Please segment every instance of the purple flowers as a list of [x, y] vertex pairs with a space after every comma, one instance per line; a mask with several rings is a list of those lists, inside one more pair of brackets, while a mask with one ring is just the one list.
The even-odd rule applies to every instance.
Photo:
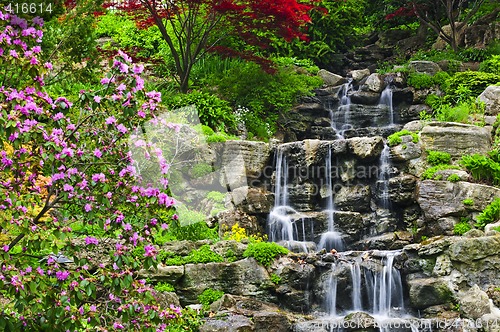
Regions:
[[97, 239], [93, 237], [89, 237], [89, 236], [85, 238], [85, 241], [86, 245], [97, 245], [99, 243], [98, 239]]
[[102, 153], [97, 147], [94, 151], [94, 156], [98, 158], [101, 158], [102, 157]]
[[70, 274], [70, 272], [68, 271], [57, 271], [56, 274], [56, 278], [60, 281], [65, 281], [68, 277]]

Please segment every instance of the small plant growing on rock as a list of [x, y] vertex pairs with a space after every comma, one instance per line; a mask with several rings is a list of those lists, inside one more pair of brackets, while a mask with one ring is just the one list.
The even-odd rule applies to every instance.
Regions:
[[214, 302], [220, 299], [225, 294], [224, 292], [220, 290], [216, 290], [211, 288], [207, 288], [198, 296], [198, 300], [200, 304], [202, 304], [205, 310], [208, 310], [209, 306]]
[[472, 199], [465, 199], [461, 202], [466, 206], [473, 206], [474, 204], [474, 200]]
[[251, 242], [261, 242], [266, 240], [268, 236], [259, 234], [255, 235], [251, 235], [247, 234], [246, 228], [240, 227], [238, 223], [237, 223], [232, 226], [230, 231], [228, 231], [224, 232], [223, 238], [226, 240], [233, 240], [238, 242], [242, 242], [246, 241]]
[[475, 226], [481, 229], [483, 229], [484, 228], [486, 224], [493, 223], [500, 219], [500, 198], [496, 198], [492, 203], [487, 206], [486, 207], [477, 217], [477, 222]]
[[280, 255], [284, 255], [288, 254], [289, 250], [273, 242], [260, 242], [256, 243], [250, 243], [247, 248], [243, 254], [244, 257], [251, 257], [255, 258], [258, 262], [266, 267], [270, 266], [276, 257]]
[[169, 283], [165, 283], [167, 282], [163, 283], [158, 283], [158, 284], [154, 286], [154, 289], [159, 292], [175, 292], [175, 290], [174, 286]]
[[447, 181], [452, 182], [457, 182], [461, 180], [460, 176], [456, 174], [452, 174], [448, 176]]
[[442, 164], [443, 165], [439, 165], [428, 168], [421, 176], [421, 179], [424, 180], [429, 179], [433, 180], [437, 180], [436, 175], [435, 177], [436, 172], [441, 171], [439, 170], [456, 169], [460, 169], [460, 167], [454, 165], [450, 165]]
[[388, 145], [390, 146], [394, 146], [399, 144], [403, 142], [402, 141], [401, 137], [409, 135], [412, 136], [412, 142], [414, 143], [418, 143], [419, 139], [418, 134], [405, 129], [388, 136]]
[[273, 283], [277, 285], [281, 283], [282, 279], [281, 277], [276, 274], [272, 273], [274, 274], [271, 274], [270, 278]]
[[427, 158], [427, 162], [431, 165], [435, 166], [443, 164], [449, 164], [451, 160], [451, 157], [449, 153], [437, 151], [427, 151], [428, 155]]
[[466, 233], [468, 231], [472, 229], [471, 225], [465, 220], [462, 220], [462, 221], [454, 225], [454, 234], [458, 235], [462, 235]]

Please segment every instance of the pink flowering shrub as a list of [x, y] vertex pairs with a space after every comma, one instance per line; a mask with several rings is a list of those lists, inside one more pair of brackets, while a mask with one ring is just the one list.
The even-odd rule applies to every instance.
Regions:
[[[64, 97], [53, 98], [43, 91], [44, 75], [53, 65], [39, 61], [42, 19], [35, 18], [31, 24], [22, 19], [0, 12], [0, 67], [7, 72], [0, 86], [0, 243], [0, 330], [106, 331], [124, 329], [130, 331], [162, 331], [183, 319], [181, 311], [175, 307], [160, 308], [156, 302], [153, 290], [136, 273], [139, 269], [154, 266], [157, 249], [152, 243], [153, 236], [165, 228], [165, 220], [158, 220], [158, 211], [169, 211], [174, 202], [167, 194], [166, 178], [154, 184], [143, 180], [129, 151], [129, 136], [146, 121], [152, 119], [161, 97], [158, 92], [144, 92], [144, 82], [140, 75], [143, 69], [121, 51], [111, 64], [111, 71], [102, 80], [102, 89], [96, 92], [82, 91], [79, 105], [74, 105]], [[116, 244], [108, 256], [109, 261], [95, 261], [81, 254], [83, 248], [98, 250], [102, 242], [114, 237]], [[148, 160], [158, 163], [163, 176], [168, 168], [160, 150], [149, 144], [133, 146], [148, 156]], [[72, 227], [77, 219], [100, 230], [94, 234], [73, 232]], [[143, 247], [145, 252], [142, 256], [132, 255], [135, 247]]]

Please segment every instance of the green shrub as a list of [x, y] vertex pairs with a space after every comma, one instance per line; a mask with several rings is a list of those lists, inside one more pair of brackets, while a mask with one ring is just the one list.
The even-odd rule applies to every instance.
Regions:
[[410, 73], [410, 74], [407, 79], [407, 84], [417, 89], [429, 88], [433, 86], [434, 86], [434, 81], [432, 76], [424, 73]]
[[437, 151], [427, 151], [428, 155], [427, 158], [427, 162], [431, 165], [436, 166], [442, 164], [449, 164], [451, 160], [451, 157], [449, 153]]
[[450, 182], [459, 182], [461, 179], [459, 175], [455, 174], [451, 174], [451, 176], [450, 174], [446, 180]]
[[224, 292], [220, 290], [216, 290], [211, 288], [207, 288], [198, 296], [198, 300], [200, 304], [202, 304], [205, 310], [207, 310], [210, 305], [214, 302], [220, 299], [225, 294]]
[[474, 204], [474, 200], [472, 199], [465, 199], [461, 202], [466, 206], [473, 206]]
[[467, 222], [466, 221], [462, 221], [454, 225], [454, 229], [453, 230], [454, 234], [458, 235], [462, 235], [466, 233], [468, 231], [472, 229], [471, 225]]
[[479, 69], [480, 71], [500, 75], [500, 55], [493, 55], [492, 57], [482, 62]]
[[[191, 224], [181, 225], [179, 220], [174, 220], [169, 224], [169, 228], [165, 238], [168, 240], [188, 240], [195, 241], [207, 239], [212, 240], [219, 240], [218, 232], [218, 228], [209, 228], [205, 221], [199, 221], [195, 222]], [[198, 220], [202, 219], [203, 220], [207, 217], [203, 214], [196, 211], [192, 213]], [[189, 216], [189, 213], [184, 213], [180, 216], [186, 217]]]
[[412, 137], [412, 142], [414, 143], [418, 143], [419, 139], [418, 134], [413, 132], [409, 131], [405, 129], [388, 136], [388, 145], [390, 146], [394, 146], [400, 144], [402, 141], [401, 137], [404, 136], [411, 135]]
[[488, 224], [493, 223], [499, 220], [500, 218], [500, 198], [495, 198], [495, 200], [487, 206], [486, 207], [477, 217], [477, 222], [475, 226], [481, 229], [482, 229]]
[[410, 73], [407, 79], [407, 84], [417, 89], [432, 88], [430, 87], [439, 86], [443, 87], [446, 83], [450, 76], [447, 72], [441, 71], [432, 76], [427, 74], [421, 73]]
[[274, 273], [270, 275], [270, 278], [273, 283], [277, 285], [282, 281], [282, 278], [276, 274], [274, 274]]
[[459, 51], [458, 54], [460, 57], [462, 61], [467, 62], [471, 61], [476, 62], [480, 62], [486, 60], [488, 57], [488, 53], [486, 49], [476, 48], [467, 48]]
[[495, 185], [500, 185], [500, 163], [499, 163], [489, 156], [485, 156], [480, 154], [476, 154], [472, 155], [466, 155], [461, 157], [460, 164], [463, 166], [469, 171], [470, 171], [473, 178], [478, 181], [486, 181], [490, 182]]
[[470, 97], [475, 98], [485, 90], [489, 86], [500, 82], [500, 75], [482, 72], [467, 71], [457, 73], [447, 81], [445, 90], [446, 94], [445, 100], [456, 103], [464, 101], [464, 95], [465, 93], [468, 100]]
[[210, 250], [210, 245], [206, 244], [197, 249], [193, 250], [185, 257], [177, 256], [172, 257], [165, 260], [165, 265], [176, 265], [178, 266], [188, 264], [195, 264], [215, 262], [223, 262], [224, 258], [220, 255]]
[[435, 180], [439, 180], [440, 178], [435, 177], [435, 173], [441, 170], [454, 169], [460, 169], [460, 167], [453, 165], [443, 164], [445, 165], [439, 165], [428, 168], [421, 176], [422, 181], [423, 180], [430, 179]]
[[195, 106], [187, 110], [189, 119], [195, 123], [196, 123], [198, 118], [201, 123], [215, 130], [220, 131], [231, 130], [236, 127], [236, 121], [232, 109], [227, 101], [223, 100], [212, 94], [198, 91], [194, 91], [188, 94], [180, 94], [171, 99], [166, 102], [167, 106], [172, 109], [180, 108], [190, 106]]
[[220, 73], [213, 79], [212, 86], [218, 86], [217, 92], [234, 107], [240, 109], [240, 118], [245, 124], [248, 131], [255, 136], [266, 139], [276, 131], [276, 122], [280, 114], [284, 114], [292, 108], [298, 97], [306, 95], [311, 95], [314, 88], [321, 86], [322, 81], [319, 77], [301, 74], [291, 67], [279, 67], [277, 73], [271, 74], [264, 72], [260, 66], [254, 63], [248, 62]]
[[257, 242], [255, 243], [250, 243], [247, 248], [243, 254], [244, 257], [251, 257], [255, 258], [258, 262], [267, 267], [271, 265], [271, 264], [277, 256], [287, 254], [289, 250], [273, 242]]
[[159, 292], [175, 292], [175, 290], [174, 286], [169, 283], [165, 282], [161, 282], [154, 286], [154, 289]]

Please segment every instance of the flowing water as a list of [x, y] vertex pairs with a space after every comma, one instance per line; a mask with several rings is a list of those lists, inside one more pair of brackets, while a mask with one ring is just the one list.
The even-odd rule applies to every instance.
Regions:
[[337, 135], [337, 139], [343, 139], [346, 131], [352, 129], [352, 125], [350, 123], [350, 109], [351, 101], [350, 94], [352, 93], [353, 87], [352, 78], [349, 78], [347, 83], [343, 84], [341, 88], [338, 93], [339, 101], [339, 105], [336, 111], [330, 109], [331, 124], [332, 128], [336, 131]]
[[389, 110], [389, 114], [388, 119], [389, 117], [389, 122], [388, 126], [394, 126], [394, 119], [393, 98], [393, 91], [391, 85], [392, 84], [387, 84], [386, 88], [382, 91], [379, 102], [379, 105], [387, 105]]
[[384, 147], [381, 153], [379, 162], [378, 183], [379, 196], [380, 206], [385, 209], [390, 209], [391, 206], [389, 198], [389, 183], [391, 167], [390, 158], [390, 147], [384, 142]]

